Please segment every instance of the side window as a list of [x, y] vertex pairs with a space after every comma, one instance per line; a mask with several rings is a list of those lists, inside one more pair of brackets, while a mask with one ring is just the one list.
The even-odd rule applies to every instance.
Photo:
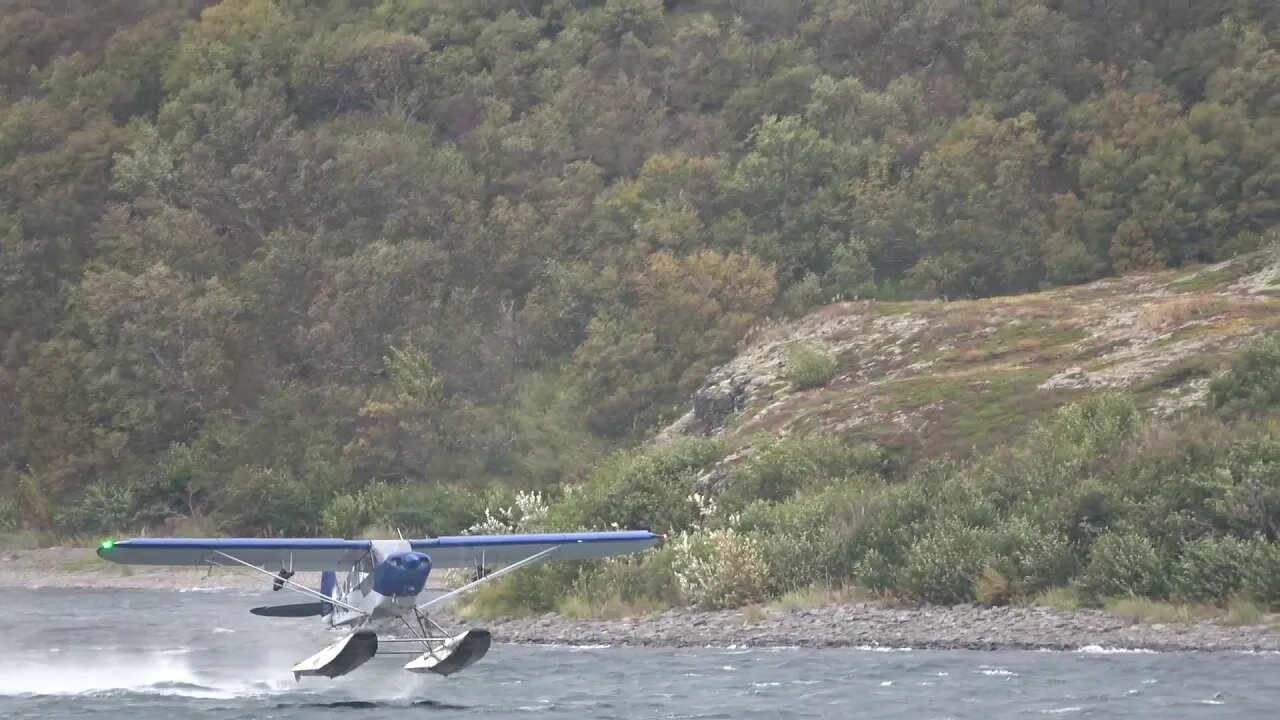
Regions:
[[350, 573], [348, 573], [343, 585], [345, 591], [350, 592], [361, 583], [363, 579], [372, 573], [373, 569], [372, 557], [367, 553], [355, 563]]

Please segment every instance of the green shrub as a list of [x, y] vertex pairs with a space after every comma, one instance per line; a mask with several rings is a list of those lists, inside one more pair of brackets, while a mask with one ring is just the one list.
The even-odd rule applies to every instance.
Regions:
[[853, 577], [861, 584], [877, 592], [883, 592], [898, 586], [898, 571], [897, 564], [878, 550], [873, 548], [861, 556], [853, 566]]
[[582, 563], [553, 561], [530, 567], [522, 568], [477, 589], [468, 602], [465, 609], [466, 614], [494, 617], [535, 615], [553, 611], [582, 571]]
[[951, 605], [969, 602], [974, 599], [975, 582], [987, 567], [991, 557], [991, 537], [989, 532], [983, 529], [963, 527], [946, 527], [937, 530], [917, 540], [909, 549], [899, 576], [902, 591], [908, 597], [924, 602]]
[[838, 367], [837, 359], [829, 352], [814, 345], [803, 343], [795, 343], [789, 347], [786, 363], [785, 378], [798, 390], [810, 389], [825, 386], [836, 374]]
[[242, 468], [233, 472], [230, 479], [218, 494], [216, 518], [222, 531], [234, 534], [280, 536], [310, 536], [320, 531], [324, 511], [335, 494], [324, 484], [300, 480], [287, 471], [258, 468]]
[[1243, 594], [1249, 598], [1270, 608], [1280, 607], [1280, 544], [1257, 537], [1249, 543], [1250, 556], [1243, 573]]
[[69, 533], [101, 533], [122, 530], [132, 522], [134, 500], [129, 491], [121, 486], [102, 483], [98, 483], [88, 487], [76, 502], [66, 505], [56, 513], [54, 521], [58, 530]]
[[[0, 494], [0, 532], [8, 532], [18, 528], [21, 511], [17, 499], [6, 494]], [[13, 487], [16, 482], [9, 477], [0, 477], [0, 483], [4, 483], [3, 487], [7, 489]]]
[[606, 529], [612, 526], [635, 529], [647, 529], [657, 532], [680, 532], [689, 529], [698, 517], [698, 508], [690, 498], [697, 476], [723, 456], [723, 450], [717, 442], [708, 440], [684, 440], [651, 448], [643, 452], [619, 455], [600, 468], [582, 485], [568, 490], [564, 501], [552, 509], [548, 524], [558, 529]]
[[673, 569], [683, 597], [692, 604], [705, 609], [731, 608], [762, 601], [768, 596], [769, 570], [757, 540], [730, 529], [719, 529], [708, 532], [683, 535], [673, 543]]
[[842, 566], [840, 549], [829, 530], [819, 527], [796, 532], [767, 533], [753, 536], [758, 542], [769, 572], [769, 594], [781, 594], [816, 584], [827, 584], [844, 580], [848, 575], [848, 570]]
[[1028, 508], [1029, 516], [1043, 524], [1052, 526], [1059, 532], [1076, 548], [1085, 548], [1091, 545], [1104, 533], [1128, 514], [1129, 507], [1120, 496], [1116, 483], [1092, 478], [1064, 490], [1061, 494], [1053, 495]]
[[1020, 598], [1066, 582], [1075, 568], [1074, 557], [1065, 538], [1042, 530], [1020, 518], [995, 527], [979, 528], [957, 524], [944, 524], [915, 542], [908, 551], [899, 579], [902, 591], [909, 597], [928, 602], [951, 604], [971, 601], [980, 594], [986, 595], [985, 601]]
[[1173, 569], [1172, 578], [1172, 595], [1177, 600], [1185, 602], [1206, 602], [1223, 604], [1236, 595], [1244, 586], [1246, 566], [1251, 562], [1252, 549], [1248, 543], [1233, 537], [1209, 537], [1192, 542], [1185, 546]]
[[1213, 516], [1234, 533], [1245, 537], [1259, 535], [1278, 540], [1277, 534], [1280, 530], [1280, 439], [1269, 431], [1266, 438], [1233, 442], [1216, 460], [1212, 478], [1216, 486], [1213, 500], [1209, 504]]
[[824, 286], [830, 297], [851, 300], [875, 297], [877, 293], [873, 267], [868, 258], [867, 243], [856, 239], [839, 245], [833, 253], [830, 269], [822, 278]]
[[763, 445], [748, 459], [735, 468], [722, 501], [729, 506], [741, 506], [755, 500], [781, 501], [789, 498], [799, 490], [830, 485], [832, 481], [857, 474], [872, 473], [880, 469], [883, 457], [878, 447], [866, 445], [852, 447], [831, 436], [817, 435], [804, 437], [780, 439]]
[[1081, 592], [1086, 599], [1095, 601], [1110, 597], [1133, 596], [1160, 598], [1166, 595], [1167, 566], [1156, 547], [1148, 538], [1131, 533], [1110, 532], [1101, 536], [1092, 546], [1086, 571], [1080, 581]]
[[401, 531], [407, 536], [428, 537], [458, 534], [481, 519], [488, 503], [497, 503], [476, 492], [445, 485], [420, 483], [392, 486], [381, 486], [373, 497], [372, 523]]
[[680, 590], [673, 568], [676, 552], [673, 546], [669, 545], [635, 556], [626, 556], [593, 563], [585, 569], [575, 582], [571, 595], [595, 605], [604, 605], [615, 599], [627, 603], [655, 603], [669, 606], [677, 603], [681, 600]]
[[1110, 453], [1133, 436], [1142, 424], [1142, 417], [1131, 397], [1115, 393], [1105, 393], [1094, 397], [1073, 403], [1057, 411], [1050, 423], [1040, 431], [1046, 435], [1040, 444], [1056, 448], [1058, 457], [1072, 457], [1095, 458]]
[[895, 583], [896, 571], [912, 543], [925, 532], [934, 509], [930, 503], [927, 492], [919, 485], [908, 483], [885, 488], [879, 496], [870, 498], [865, 505], [865, 517], [844, 544], [843, 553], [855, 569], [855, 575], [865, 584], [876, 589], [886, 589]]
[[737, 529], [757, 539], [770, 573], [770, 589], [773, 594], [781, 594], [816, 584], [830, 584], [848, 577], [851, 569], [846, 561], [841, 534], [846, 529], [841, 506], [852, 491], [844, 487], [836, 487], [821, 493], [801, 495], [783, 503], [754, 502], [738, 516]]
[[808, 272], [800, 281], [793, 284], [782, 293], [781, 305], [789, 317], [797, 318], [802, 316], [812, 309], [826, 303], [829, 297], [823, 288], [820, 278], [814, 272]]
[[1019, 518], [1004, 523], [990, 531], [989, 565], [998, 571], [1008, 583], [1013, 597], [1020, 598], [1037, 594], [1049, 588], [1064, 585], [1072, 576], [1076, 568], [1076, 558], [1066, 538], [1059, 534], [1036, 526], [1025, 519]]
[[373, 510], [366, 494], [346, 494], [335, 497], [323, 511], [321, 524], [324, 532], [336, 537], [354, 538], [371, 525]]
[[1228, 370], [1210, 384], [1209, 399], [1211, 407], [1228, 414], [1233, 414], [1263, 411], [1280, 404], [1280, 337], [1268, 337], [1253, 342], [1233, 358]]
[[162, 455], [157, 463], [132, 486], [135, 508], [135, 520], [144, 525], [155, 525], [177, 517], [188, 517], [206, 512], [214, 489], [217, 485], [216, 475], [208, 470], [213, 461], [208, 453], [183, 444], [174, 444]]

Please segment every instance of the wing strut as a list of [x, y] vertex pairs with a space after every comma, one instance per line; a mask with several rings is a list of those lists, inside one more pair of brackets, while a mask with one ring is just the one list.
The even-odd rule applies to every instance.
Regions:
[[[214, 554], [267, 576], [287, 587], [300, 593], [343, 608], [361, 615], [367, 615], [365, 611], [331, 597], [326, 596], [319, 592], [290, 580], [221, 551], [217, 549]], [[210, 565], [222, 567], [228, 567], [220, 563], [210, 560]]]
[[499, 570], [490, 573], [481, 578], [420, 605], [416, 608], [421, 611], [455, 598], [503, 575], [526, 565], [542, 560], [561, 549], [561, 544], [546, 549], [516, 562]]

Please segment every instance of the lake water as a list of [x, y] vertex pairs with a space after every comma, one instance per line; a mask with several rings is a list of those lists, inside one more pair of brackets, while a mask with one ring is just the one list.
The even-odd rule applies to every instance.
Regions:
[[706, 649], [686, 650], [509, 646], [497, 643], [480, 663], [453, 677], [419, 676], [402, 671], [394, 658], [376, 658], [345, 678], [294, 680], [287, 668], [337, 637], [317, 620], [274, 620], [248, 615], [247, 608], [266, 601], [287, 601], [282, 593], [0, 589], [0, 718], [127, 718], [131, 720], [176, 720], [180, 718], [620, 718], [1030, 718], [1039, 716], [1114, 718], [1276, 718], [1280, 713], [1280, 656], [1241, 654], [1168, 654], [1121, 652], [952, 652], [899, 650]]

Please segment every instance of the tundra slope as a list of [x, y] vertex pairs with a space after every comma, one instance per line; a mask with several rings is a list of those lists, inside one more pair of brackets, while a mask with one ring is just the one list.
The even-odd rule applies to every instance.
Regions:
[[[694, 394], [690, 411], [659, 434], [658, 442], [689, 435], [721, 436], [731, 449], [728, 465], [750, 453], [755, 438], [822, 432], [903, 449], [910, 459], [986, 449], [1016, 437], [1031, 423], [1067, 403], [1104, 390], [1124, 390], [1143, 409], [1166, 416], [1203, 401], [1211, 377], [1221, 369], [1232, 352], [1252, 338], [1280, 328], [1280, 248], [1198, 268], [1128, 276], [1030, 294], [977, 300], [894, 302], [860, 301], [830, 304], [799, 319], [759, 328], [741, 343], [738, 357], [712, 372]], [[820, 347], [837, 359], [837, 372], [825, 386], [799, 391], [787, 379], [787, 353], [795, 342]], [[724, 473], [713, 470], [705, 480], [713, 485]]]

